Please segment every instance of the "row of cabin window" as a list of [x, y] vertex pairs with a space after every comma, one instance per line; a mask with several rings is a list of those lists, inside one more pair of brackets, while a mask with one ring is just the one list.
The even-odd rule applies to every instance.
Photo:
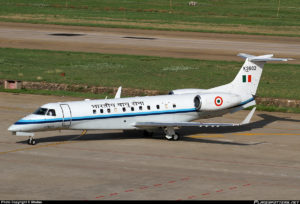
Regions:
[[[151, 110], [151, 106], [149, 104], [147, 107], [147, 110]], [[143, 106], [139, 106], [139, 110], [141, 111], [143, 110]], [[96, 114], [97, 113], [96, 109], [93, 109], [93, 114]], [[126, 112], [126, 107], [124, 107], [122, 108], [123, 112]], [[111, 110], [109, 107], [107, 110], [107, 113], [110, 113], [111, 111]], [[104, 109], [100, 109], [100, 113], [104, 113]], [[159, 109], [160, 109], [160, 105], [156, 105], [156, 108]], [[129, 108], [132, 110], [130, 111], [134, 111], [134, 107]], [[173, 104], [173, 108], [176, 108], [176, 104]], [[117, 112], [117, 110], [115, 107], [115, 112]]]

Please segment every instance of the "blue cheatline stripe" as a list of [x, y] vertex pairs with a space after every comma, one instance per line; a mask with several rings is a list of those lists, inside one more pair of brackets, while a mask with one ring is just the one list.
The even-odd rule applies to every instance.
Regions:
[[228, 108], [230, 109], [239, 107], [251, 102], [255, 100], [253, 97], [249, 99], [243, 102], [242, 102], [239, 104], [235, 106]]
[[253, 97], [243, 102], [236, 106], [241, 106], [253, 101], [255, 99]]
[[[128, 117], [145, 116], [154, 115], [171, 114], [182, 113], [193, 112], [197, 112], [196, 108], [192, 108], [188, 109], [171, 110], [159, 111], [144, 112], [128, 113], [117, 114], [103, 115], [90, 116], [76, 117], [68, 118], [62, 119], [64, 118], [50, 119], [30, 120], [20, 120], [15, 123], [15, 125], [34, 124], [52, 123], [61, 122], [78, 121], [87, 120], [104, 119], [115, 118]], [[230, 107], [229, 109], [238, 107], [246, 104], [254, 100], [254, 98], [251, 98], [247, 100], [234, 107]]]
[[191, 108], [189, 109], [169, 110], [161, 111], [141, 112], [133, 113], [113, 114], [107, 115], [87, 116], [79, 117], [65, 118], [63, 121], [63, 118], [51, 119], [30, 120], [20, 120], [15, 123], [15, 125], [34, 124], [52, 123], [59, 122], [77, 121], [88, 120], [102, 119], [115, 118], [128, 117], [143, 116], [154, 115], [169, 114], [182, 113], [191, 112], [195, 112], [196, 110], [195, 108]]

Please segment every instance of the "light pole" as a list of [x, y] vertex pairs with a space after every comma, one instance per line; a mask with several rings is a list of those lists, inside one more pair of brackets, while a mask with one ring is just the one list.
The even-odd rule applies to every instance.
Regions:
[[170, 9], [169, 13], [172, 13], [172, 0], [170, 0]]
[[278, 0], [278, 5], [277, 14], [277, 18], [279, 16], [280, 6], [280, 0]]

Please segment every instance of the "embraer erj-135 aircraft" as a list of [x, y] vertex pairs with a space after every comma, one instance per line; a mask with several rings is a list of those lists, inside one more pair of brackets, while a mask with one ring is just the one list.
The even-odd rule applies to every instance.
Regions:
[[264, 64], [268, 61], [286, 61], [290, 59], [278, 58], [273, 58], [273, 54], [259, 56], [255, 56], [241, 53], [237, 55], [246, 59], [245, 62], [233, 81], [227, 84], [213, 88], [207, 89], [180, 89], [172, 91], [167, 95], [121, 98], [121, 86], [118, 90], [114, 99], [90, 100], [66, 102], [49, 103], [42, 106], [33, 113], [21, 119], [9, 127], [9, 131], [18, 136], [29, 136], [28, 143], [32, 145], [36, 144], [33, 132], [44, 131], [68, 129], [77, 130], [105, 130], [110, 129], [123, 130], [138, 129], [150, 131], [156, 128], [163, 128], [167, 140], [177, 140], [181, 137], [175, 132], [174, 128], [178, 127], [195, 126], [203, 127], [238, 126], [249, 123], [255, 110], [255, 106], [241, 123], [212, 123], [190, 122], [197, 119], [206, 118], [210, 118], [223, 115], [227, 113], [233, 113], [242, 109], [255, 105], [255, 96], [262, 72]]

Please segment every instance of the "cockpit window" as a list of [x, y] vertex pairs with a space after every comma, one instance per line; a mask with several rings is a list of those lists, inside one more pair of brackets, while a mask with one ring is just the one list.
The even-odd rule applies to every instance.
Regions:
[[49, 111], [47, 113], [48, 116], [56, 116], [55, 110], [53, 109], [49, 109]]
[[47, 113], [48, 109], [44, 108], [40, 108], [36, 110], [33, 114], [40, 115], [45, 115]]

